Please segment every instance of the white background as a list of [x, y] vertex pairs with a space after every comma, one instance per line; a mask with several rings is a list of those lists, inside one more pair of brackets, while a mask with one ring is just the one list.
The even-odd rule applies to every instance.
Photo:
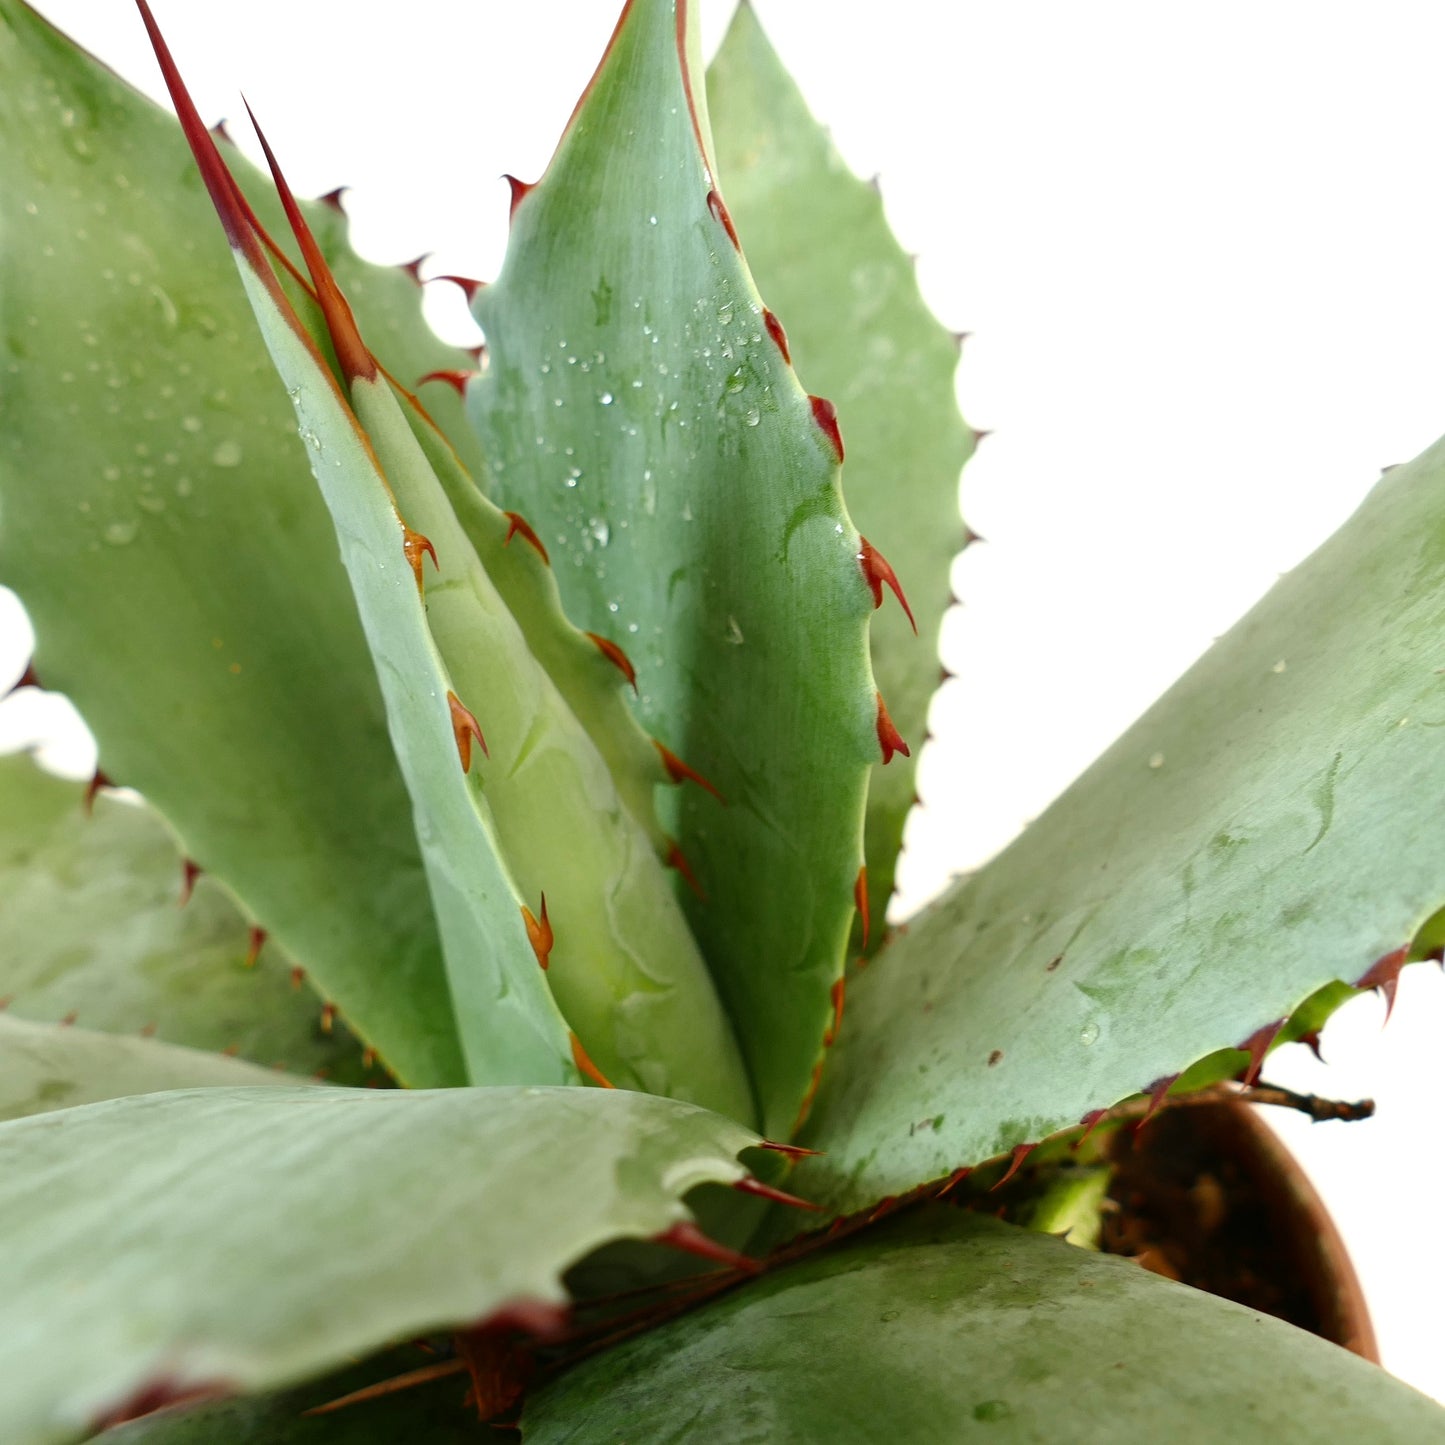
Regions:
[[[879, 172], [893, 222], [939, 315], [969, 332], [959, 389], [969, 420], [994, 431], [965, 475], [968, 521], [990, 540], [960, 562], [943, 651], [958, 679], [938, 698], [904, 870], [908, 908], [996, 850], [1274, 580], [1346, 517], [1384, 465], [1408, 459], [1445, 429], [1445, 8], [1413, 3], [1336, 4], [1323, 0], [1218, 0], [1212, 4], [896, 1], [847, 9], [825, 0], [755, 0], [762, 20], [856, 171]], [[299, 190], [317, 193], [348, 182], [357, 246], [373, 259], [401, 261], [432, 249], [431, 270], [492, 276], [503, 253], [507, 196], [500, 172], [537, 175], [614, 22], [608, 0], [414, 0], [385, 10], [317, 0], [248, 0], [243, 6], [154, 1], [206, 117], [237, 116], [244, 86]], [[1326, 1033], [1327, 1070], [1291, 1049], [1269, 1066], [1281, 1083], [1380, 1102], [1378, 1121], [1353, 1127], [1282, 1121], [1341, 1221], [1371, 1297], [1388, 1365], [1445, 1399], [1445, 1255], [1436, 1221], [1445, 986], [1435, 969], [1409, 969], [1387, 1034], [1373, 998], [1347, 1008]], [[145, 89], [159, 88], [136, 18], [124, 0], [43, 0], [40, 8]], [[0, 608], [0, 683], [18, 673], [26, 640], [17, 610]], [[446, 286], [432, 288], [434, 319], [456, 339], [469, 338], [467, 318]], [[12, 743], [54, 726], [17, 700], [0, 719]], [[719, 38], [729, 7], [704, 10], [705, 35]]]

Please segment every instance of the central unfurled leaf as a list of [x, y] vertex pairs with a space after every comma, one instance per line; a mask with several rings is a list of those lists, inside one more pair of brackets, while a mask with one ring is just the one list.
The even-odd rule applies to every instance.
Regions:
[[44, 1445], [71, 1440], [137, 1402], [200, 1391], [249, 1392], [287, 1385], [425, 1331], [478, 1324], [508, 1308], [564, 1304], [561, 1274], [589, 1252], [614, 1239], [653, 1237], [691, 1219], [681, 1196], [702, 1183], [734, 1184], [747, 1175], [736, 1156], [758, 1137], [726, 1119], [678, 1102], [619, 1091], [525, 1088], [400, 1091], [270, 1087], [198, 1089], [117, 1100], [0, 1124], [0, 1436], [10, 1445]]
[[1039, 1139], [1141, 1090], [1160, 1094], [1186, 1069], [1197, 1083], [1258, 1067], [1281, 1025], [1313, 996], [1311, 1028], [1349, 991], [1331, 982], [1392, 990], [1404, 962], [1439, 954], [1437, 912], [1445, 901], [1445, 818], [1438, 795], [1445, 764], [1445, 442], [1388, 473], [1348, 523], [1283, 580], [998, 858], [946, 894], [876, 958], [853, 990], [837, 1073], [825, 1087], [810, 1141], [828, 1153], [805, 1164], [809, 1187], [849, 1211]]
[[791, 369], [784, 330], [754, 289], [707, 155], [707, 122], [686, 0], [632, 0], [545, 176], [533, 189], [517, 188], [509, 255], [497, 281], [477, 294], [473, 309], [488, 338], [489, 366], [467, 397], [487, 455], [493, 497], [526, 515], [553, 556], [566, 609], [577, 623], [623, 648], [636, 670], [639, 716], [656, 738], [712, 781], [723, 801], [694, 789], [677, 794], [672, 830], [697, 883], [688, 914], [735, 1021], [770, 1132], [791, 1129], [807, 1094], [835, 1006], [863, 857], [862, 814], [869, 770], [897, 741], [871, 677], [866, 634], [874, 601], [838, 484], [842, 450], [830, 405], [809, 397]]

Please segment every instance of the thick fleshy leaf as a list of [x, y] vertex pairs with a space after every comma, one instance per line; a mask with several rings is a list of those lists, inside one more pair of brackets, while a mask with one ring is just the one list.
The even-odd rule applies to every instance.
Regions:
[[[879, 190], [852, 174], [809, 109], [748, 4], [740, 5], [706, 79], [720, 179], [759, 290], [785, 325], [794, 363], [805, 385], [834, 400], [848, 445], [844, 481], [849, 511], [860, 531], [892, 568], [908, 599], [918, 632], [881, 573], [875, 573], [882, 612], [871, 624], [871, 654], [875, 679], [904, 738], [922, 740], [929, 701], [938, 683], [937, 635], [950, 598], [950, 563], [968, 539], [958, 514], [958, 474], [974, 449], [975, 435], [958, 413], [954, 382], [959, 344], [923, 304], [914, 265], [887, 227]], [[915, 760], [900, 757], [873, 769], [868, 796], [866, 846], [872, 948], [880, 942], [906, 815], [913, 801]]]
[[168, 1090], [304, 1082], [227, 1056], [140, 1038], [122, 1037], [66, 1025], [25, 1021], [8, 1013], [0, 1014], [0, 1121], [127, 1096]]
[[1400, 965], [1439, 948], [1432, 917], [1445, 897], [1445, 676], [1438, 668], [1445, 605], [1445, 442], [1388, 473], [1340, 531], [1284, 579], [1006, 851], [909, 925], [851, 989], [848, 1021], [812, 1139], [828, 1156], [807, 1162], [808, 1186], [849, 1210], [1038, 1139], [1139, 1091], [1161, 1089], [1186, 1068], [1197, 1084], [1257, 1064], [1279, 1023], [1310, 999], [1311, 1027], [1348, 989], [1315, 994], [1334, 979], [1392, 990]]
[[292, 986], [289, 961], [269, 942], [247, 966], [255, 939], [221, 888], [203, 875], [185, 906], [178, 907], [186, 884], [172, 836], [148, 808], [100, 794], [89, 817], [83, 803], [86, 786], [47, 774], [26, 754], [0, 757], [0, 996], [15, 1013], [35, 1020], [69, 1020], [112, 1033], [153, 1033], [160, 1039], [218, 1053], [228, 1050], [261, 1064], [304, 1074], [323, 1072], [335, 1082], [361, 1082], [360, 1049], [338, 1022], [329, 1035], [321, 1028], [321, 1006], [311, 992]]
[[581, 1365], [530, 1400], [524, 1421], [528, 1445], [650, 1445], [681, 1440], [727, 1440], [732, 1445], [869, 1445], [886, 1439], [928, 1445], [979, 1440], [1009, 1445], [1058, 1440], [1084, 1445], [1131, 1442], [1230, 1440], [1238, 1445], [1306, 1445], [1348, 1439], [1423, 1445], [1445, 1436], [1445, 1416], [1438, 1405], [1353, 1354], [1271, 1318], [1152, 1275], [1132, 1262], [1088, 1252], [1042, 1235], [942, 1208], [898, 1220], [856, 1241], [774, 1274]]
[[820, 1055], [852, 918], [868, 771], [880, 755], [879, 708], [866, 653], [872, 599], [838, 485], [840, 451], [829, 405], [812, 403], [795, 376], [738, 251], [704, 151], [707, 125], [686, 0], [632, 0], [544, 178], [515, 204], [510, 252], [497, 280], [477, 295], [473, 309], [487, 336], [491, 364], [467, 395], [488, 458], [492, 496], [526, 515], [552, 553], [567, 614], [625, 649], [635, 665], [643, 725], [715, 784], [727, 804], [691, 788], [674, 797], [677, 836], [703, 896], [689, 900], [689, 916], [737, 1026], [770, 1131], [791, 1128]]
[[[99, 739], [102, 768], [118, 782], [139, 788], [177, 829], [187, 854], [232, 886], [245, 911], [300, 963], [353, 1026], [408, 1083], [438, 1085], [463, 1077], [434, 921], [407, 800], [386, 732], [379, 693], [324, 508], [308, 476], [293, 417], [257, 337], [221, 237], [174, 121], [64, 39], [18, 0], [0, 0], [0, 577], [18, 592], [35, 624], [40, 678], [73, 699]], [[359, 305], [410, 371], [457, 365], [456, 354], [428, 339], [408, 277], [352, 261]], [[314, 210], [326, 245], [345, 251], [342, 218], [323, 205]]]
[[0, 1437], [17, 1445], [68, 1441], [134, 1402], [210, 1388], [230, 1393], [277, 1388], [339, 1366], [360, 1354], [435, 1329], [479, 1323], [511, 1306], [563, 1304], [562, 1271], [613, 1238], [655, 1236], [690, 1217], [681, 1196], [703, 1182], [733, 1183], [746, 1175], [736, 1156], [758, 1137], [721, 1117], [679, 1102], [620, 1091], [526, 1088], [395, 1091], [273, 1087], [156, 1093], [0, 1124], [0, 1298]]

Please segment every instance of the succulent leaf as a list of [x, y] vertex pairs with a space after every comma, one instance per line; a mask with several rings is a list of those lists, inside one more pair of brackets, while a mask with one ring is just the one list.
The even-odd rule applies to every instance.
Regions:
[[1137, 1441], [1228, 1439], [1244, 1445], [1310, 1445], [1322, 1439], [1369, 1438], [1406, 1445], [1440, 1438], [1441, 1408], [1376, 1366], [1280, 1321], [1150, 1274], [1131, 1261], [1089, 1253], [1052, 1238], [938, 1206], [781, 1270], [580, 1365], [530, 1398], [523, 1422], [528, 1445], [661, 1445], [661, 1441], [726, 1439], [734, 1445], [868, 1445], [877, 1441]]
[[[1351, 984], [1391, 991], [1402, 964], [1437, 951], [1445, 838], [1434, 782], [1445, 768], [1445, 677], [1434, 666], [1445, 621], [1445, 442], [1390, 471], [1341, 530], [1281, 581], [1004, 853], [955, 887], [882, 952], [853, 988], [834, 1085], [825, 1088], [811, 1142], [829, 1154], [805, 1164], [807, 1186], [848, 1210], [1037, 1140], [1142, 1090], [1161, 1096], [1183, 1071], [1194, 1085], [1254, 1068], [1277, 1039], [1315, 1030]], [[1304, 1005], [1308, 1018], [1279, 1030]]]
[[658, 740], [710, 780], [727, 804], [693, 787], [663, 798], [664, 813], [697, 889], [687, 913], [734, 1020], [770, 1132], [791, 1129], [818, 1064], [853, 915], [867, 773], [880, 756], [879, 707], [866, 652], [872, 597], [857, 564], [859, 542], [839, 492], [840, 444], [831, 408], [804, 392], [767, 324], [705, 154], [706, 114], [686, 0], [632, 0], [544, 178], [514, 194], [511, 242], [500, 276], [471, 303], [487, 337], [489, 364], [466, 398], [487, 454], [489, 495], [526, 517], [552, 555], [565, 608], [581, 628], [622, 645], [636, 670], [639, 718]]
[[561, 1272], [596, 1247], [619, 1237], [650, 1238], [692, 1218], [681, 1197], [702, 1182], [731, 1183], [747, 1174], [736, 1155], [759, 1141], [750, 1131], [692, 1105], [621, 1091], [527, 1088], [396, 1091], [273, 1087], [162, 1092], [0, 1124], [0, 1332], [9, 1344], [0, 1363], [0, 1436], [19, 1445], [71, 1440], [160, 1386], [237, 1393], [279, 1388], [425, 1330], [474, 1325], [508, 1307], [564, 1305]]
[[171, 1090], [221, 1086], [304, 1085], [306, 1081], [216, 1053], [164, 1043], [148, 1038], [126, 1037], [61, 1024], [25, 1021], [8, 1012], [0, 1015], [0, 1122], [121, 1097]]
[[178, 906], [184, 873], [172, 837], [150, 809], [100, 793], [85, 810], [85, 786], [44, 773], [27, 754], [0, 757], [0, 998], [15, 1014], [37, 1021], [74, 1021], [113, 1033], [152, 1033], [164, 1040], [306, 1074], [321, 1072], [335, 1082], [361, 1082], [366, 1074], [360, 1048], [341, 1027], [324, 1035], [317, 1026], [321, 1005], [310, 990], [292, 983], [291, 963], [269, 939], [248, 965], [248, 952], [259, 942], [221, 888], [209, 878], [200, 878], [184, 908]]
[[[938, 683], [937, 635], [950, 598], [949, 567], [969, 536], [958, 517], [958, 473], [973, 452], [976, 435], [959, 414], [953, 386], [959, 346], [921, 299], [914, 265], [888, 228], [878, 187], [853, 175], [813, 116], [748, 4], [740, 5], [706, 78], [720, 180], [757, 285], [785, 327], [793, 363], [808, 385], [834, 400], [848, 445], [844, 477], [850, 514], [869, 545], [860, 560], [878, 569], [871, 574], [878, 611], [871, 626], [871, 665], [894, 722], [905, 739], [924, 739], [929, 701]], [[874, 765], [868, 793], [865, 847], [872, 947], [880, 943], [906, 816], [913, 802], [917, 755]]]
[[[15, 0], [0, 0], [0, 368], [0, 577], [22, 597], [37, 631], [37, 663], [48, 685], [69, 694], [99, 739], [102, 768], [118, 782], [139, 789], [177, 830], [187, 856], [226, 880], [246, 909], [405, 1081], [424, 1086], [465, 1078], [408, 798], [391, 749], [376, 681], [324, 508], [307, 475], [304, 454], [173, 121]], [[411, 368], [445, 365], [455, 354], [427, 337], [409, 279], [351, 261], [363, 311]], [[345, 251], [342, 218], [317, 206], [323, 244]]]

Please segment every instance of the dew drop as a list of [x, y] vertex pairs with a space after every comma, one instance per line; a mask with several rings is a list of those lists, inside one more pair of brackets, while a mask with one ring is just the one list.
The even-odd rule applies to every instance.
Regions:
[[1100, 1027], [1096, 1021], [1090, 1020], [1082, 1029], [1080, 1035], [1081, 1044], [1088, 1046], [1096, 1042], [1100, 1033]]

